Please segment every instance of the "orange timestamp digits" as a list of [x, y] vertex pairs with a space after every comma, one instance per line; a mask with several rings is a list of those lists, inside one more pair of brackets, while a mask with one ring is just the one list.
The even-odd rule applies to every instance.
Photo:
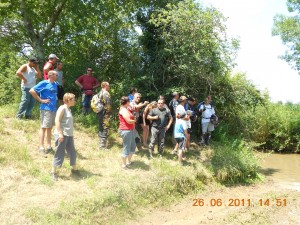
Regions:
[[[193, 201], [193, 205], [191, 206], [198, 206], [202, 207], [204, 206], [219, 207], [224, 206], [235, 207], [244, 206], [248, 207], [257, 205], [260, 206], [284, 206], [288, 205], [286, 199], [284, 199], [276, 198], [275, 200], [267, 199], [259, 199], [258, 202], [253, 202], [255, 201], [250, 199], [244, 198], [230, 198], [227, 200], [225, 200], [218, 198], [205, 199], [201, 198], [194, 198]], [[252, 203], [256, 203], [257, 204], [252, 204]]]

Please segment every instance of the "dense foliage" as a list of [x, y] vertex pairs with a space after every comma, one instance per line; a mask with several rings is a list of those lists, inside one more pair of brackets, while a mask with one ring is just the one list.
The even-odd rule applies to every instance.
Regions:
[[[215, 133], [215, 139], [220, 139], [224, 133], [228, 135], [256, 142], [260, 147], [281, 150], [298, 150], [300, 124], [296, 121], [300, 110], [298, 106], [290, 105], [274, 104], [269, 101], [268, 94], [259, 92], [252, 83], [246, 79], [244, 74], [232, 74], [235, 56], [239, 47], [239, 41], [228, 37], [226, 33], [226, 20], [221, 12], [211, 7], [205, 7], [191, 0], [137, 1], [119, 1], [115, 0], [101, 1], [96, 0], [84, 1], [39, 1], [35, 0], [25, 1], [1, 1], [0, 8], [0, 104], [6, 104], [20, 101], [19, 80], [14, 74], [21, 64], [26, 62], [29, 55], [34, 55], [40, 59], [41, 68], [50, 52], [56, 54], [64, 61], [65, 89], [80, 96], [80, 92], [74, 83], [75, 79], [86, 71], [86, 66], [94, 67], [95, 75], [99, 81], [108, 80], [111, 84], [111, 92], [114, 102], [114, 110], [118, 105], [118, 100], [122, 95], [127, 94], [130, 86], [137, 86], [145, 100], [155, 100], [159, 94], [165, 95], [169, 101], [171, 92], [178, 91], [186, 95], [195, 97], [198, 102], [202, 101], [204, 97], [209, 94], [213, 96], [213, 102], [221, 122]], [[93, 124], [94, 119], [90, 116], [79, 120], [88, 120], [85, 124]], [[294, 1], [289, 1], [290, 7], [299, 4]], [[279, 21], [274, 33], [279, 32]], [[78, 106], [75, 112], [80, 111]], [[297, 10], [294, 6], [290, 9]], [[287, 43], [293, 39], [287, 39]]]
[[291, 13], [290, 16], [279, 14], [274, 17], [274, 21], [273, 34], [281, 37], [282, 42], [286, 45], [288, 49], [282, 57], [286, 61], [295, 69], [300, 73], [300, 62], [299, 58], [300, 54], [300, 19], [299, 15], [300, 11], [300, 0], [287, 0], [287, 7], [289, 12]]

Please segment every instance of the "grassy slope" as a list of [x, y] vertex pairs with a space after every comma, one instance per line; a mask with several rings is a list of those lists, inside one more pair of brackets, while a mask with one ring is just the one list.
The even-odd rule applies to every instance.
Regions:
[[[169, 154], [170, 148], [166, 149], [167, 153], [164, 157], [151, 160], [143, 153], [134, 157], [135, 164], [128, 171], [123, 171], [120, 166], [121, 140], [115, 132], [111, 132], [109, 140], [113, 145], [110, 152], [98, 152], [98, 137], [94, 130], [86, 128], [80, 124], [76, 123], [75, 134], [75, 144], [78, 154], [78, 167], [82, 171], [80, 177], [70, 177], [70, 169], [67, 157], [59, 173], [59, 182], [52, 182], [49, 173], [51, 166], [53, 155], [43, 158], [38, 152], [38, 138], [39, 120], [29, 121], [23, 120], [19, 121], [14, 118], [15, 107], [1, 107], [0, 114], [0, 193], [0, 219], [11, 224], [24, 224], [28, 223], [45, 224], [123, 224], [123, 220], [138, 216], [145, 208], [169, 205], [183, 196], [205, 188], [206, 184], [213, 182], [217, 179], [221, 180], [229, 176], [231, 181], [237, 174], [237, 179], [249, 176], [256, 177], [256, 167], [251, 165], [251, 169], [244, 170], [245, 164], [235, 152], [233, 159], [242, 165], [240, 170], [232, 165], [227, 170], [221, 163], [223, 155], [214, 154], [214, 148], [203, 149], [194, 144], [185, 167], [179, 167], [173, 155]], [[226, 160], [231, 159], [228, 155], [228, 149], [216, 145], [215, 150], [222, 151], [227, 155]], [[214, 158], [210, 161], [214, 155], [219, 156]], [[220, 169], [221, 175], [217, 174]]]

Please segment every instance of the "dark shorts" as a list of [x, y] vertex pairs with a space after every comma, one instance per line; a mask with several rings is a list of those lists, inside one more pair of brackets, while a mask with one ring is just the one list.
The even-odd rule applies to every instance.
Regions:
[[183, 150], [185, 146], [185, 138], [175, 138], [175, 139], [178, 144], [178, 148], [179, 150]]
[[58, 85], [57, 88], [58, 88], [57, 97], [59, 100], [63, 100], [64, 93], [64, 89], [63, 86]]
[[[139, 124], [143, 124], [143, 117], [141, 116], [139, 116], [138, 122]], [[146, 119], [145, 118], [146, 125], [150, 125], [150, 120]]]

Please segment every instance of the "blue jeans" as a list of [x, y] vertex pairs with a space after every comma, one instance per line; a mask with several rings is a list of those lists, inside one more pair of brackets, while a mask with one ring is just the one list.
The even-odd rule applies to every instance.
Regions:
[[93, 96], [94, 95], [89, 95], [83, 94], [83, 97], [82, 104], [84, 108], [90, 108], [91, 106], [91, 100]]
[[17, 117], [20, 118], [24, 115], [26, 116], [24, 117], [31, 117], [32, 115], [32, 110], [34, 106], [35, 102], [35, 100], [29, 92], [30, 88], [21, 87], [22, 94], [21, 101], [19, 107], [19, 109], [17, 113]]
[[123, 157], [127, 157], [131, 154], [134, 154], [136, 146], [134, 132], [134, 130], [119, 130], [119, 133], [123, 140], [123, 151], [122, 155]]

